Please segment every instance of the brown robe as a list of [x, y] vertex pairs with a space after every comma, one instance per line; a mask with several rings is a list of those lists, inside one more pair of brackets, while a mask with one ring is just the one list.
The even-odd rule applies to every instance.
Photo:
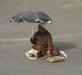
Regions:
[[51, 56], [56, 55], [60, 55], [59, 50], [53, 46], [52, 40], [52, 36], [51, 35], [45, 28], [40, 25], [38, 27], [38, 31], [34, 33], [33, 38], [30, 39], [32, 40], [30, 40], [33, 45], [32, 48], [33, 48], [39, 51], [38, 56], [39, 57], [45, 57], [43, 56], [48, 55], [48, 53], [46, 52], [50, 51]]

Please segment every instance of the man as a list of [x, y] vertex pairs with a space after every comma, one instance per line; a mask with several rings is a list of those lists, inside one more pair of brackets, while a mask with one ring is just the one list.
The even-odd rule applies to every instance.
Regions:
[[38, 50], [38, 57], [40, 58], [41, 57], [45, 58], [49, 56], [55, 56], [53, 55], [57, 56], [61, 54], [60, 53], [59, 50], [55, 47], [53, 46], [52, 37], [50, 33], [47, 31], [49, 30], [47, 30], [40, 24], [39, 23], [38, 30], [38, 31], [34, 33], [33, 38], [30, 39], [31, 43], [33, 44], [32, 48]]

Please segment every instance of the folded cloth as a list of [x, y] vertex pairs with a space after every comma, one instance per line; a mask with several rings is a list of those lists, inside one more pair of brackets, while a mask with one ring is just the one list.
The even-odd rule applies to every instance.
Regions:
[[[67, 56], [64, 51], [59, 51], [61, 55], [57, 56], [53, 56], [45, 58], [48, 60], [48, 61], [54, 63], [52, 62], [57, 62], [65, 60], [67, 57]], [[28, 58], [28, 59], [33, 60], [34, 60], [38, 59], [38, 55], [37, 57], [38, 51], [32, 48], [33, 49], [29, 49], [31, 50], [25, 52], [25, 53]]]
[[[60, 61], [64, 61], [67, 58], [67, 56], [64, 51], [59, 51], [61, 55], [60, 56], [51, 56], [51, 57], [49, 57], [47, 59], [49, 62], [54, 63], [54, 62], [60, 62]], [[62, 55], [62, 56], [61, 56]]]
[[62, 61], [65, 59], [63, 56], [51, 56], [53, 57], [48, 57], [47, 60], [52, 63]]
[[36, 60], [38, 58], [37, 55], [38, 51], [34, 49], [32, 49], [30, 50], [25, 52], [25, 53], [28, 58], [28, 59], [32, 60]]

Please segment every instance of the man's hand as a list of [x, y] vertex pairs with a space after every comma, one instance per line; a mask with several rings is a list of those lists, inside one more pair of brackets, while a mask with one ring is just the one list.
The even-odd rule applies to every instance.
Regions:
[[51, 51], [49, 49], [47, 52], [47, 56], [52, 56]]

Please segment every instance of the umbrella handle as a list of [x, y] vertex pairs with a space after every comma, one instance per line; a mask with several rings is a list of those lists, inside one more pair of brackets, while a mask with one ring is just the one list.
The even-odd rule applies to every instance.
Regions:
[[32, 26], [32, 35], [33, 37], [34, 29], [33, 24]]

